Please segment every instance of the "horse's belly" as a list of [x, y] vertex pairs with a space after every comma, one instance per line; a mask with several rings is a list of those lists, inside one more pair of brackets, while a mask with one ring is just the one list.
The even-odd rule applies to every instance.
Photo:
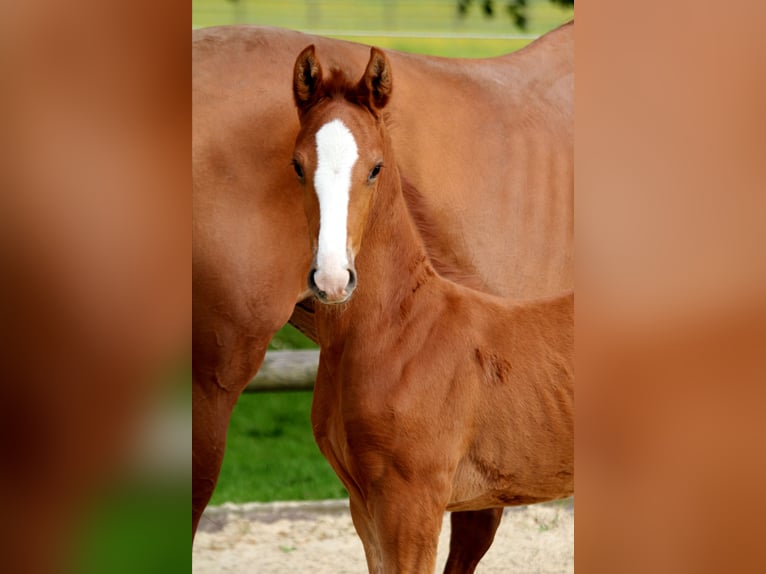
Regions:
[[491, 507], [524, 505], [547, 501], [571, 496], [574, 492], [573, 473], [568, 471], [530, 473], [528, 468], [527, 472], [513, 473], [502, 473], [496, 469], [480, 468], [470, 461], [462, 461], [454, 476], [450, 499], [446, 509], [452, 511], [478, 510]]

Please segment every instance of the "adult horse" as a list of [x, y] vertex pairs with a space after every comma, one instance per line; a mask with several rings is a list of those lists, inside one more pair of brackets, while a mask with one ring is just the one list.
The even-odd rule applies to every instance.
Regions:
[[[298, 127], [292, 95], [292, 71], [294, 55], [313, 42], [328, 66], [363, 68], [369, 55], [367, 46], [272, 28], [222, 27], [193, 32], [193, 475], [192, 532], [213, 491], [221, 465], [229, 419], [238, 396], [260, 366], [270, 338], [291, 316], [309, 332], [313, 323], [295, 305], [307, 296], [305, 280], [313, 256], [308, 248], [302, 193], [289, 162]], [[491, 293], [524, 298], [553, 293], [572, 286], [573, 224], [573, 23], [550, 32], [522, 50], [505, 56], [479, 60], [438, 58], [386, 51], [397, 72], [397, 91], [388, 108], [393, 128], [391, 134], [401, 172], [410, 184], [409, 204], [436, 268]], [[453, 533], [467, 542], [454, 553], [465, 552], [468, 561], [493, 537], [499, 518], [494, 513], [453, 513]]]
[[[302, 187], [313, 260], [307, 281], [317, 299], [316, 326], [321, 352], [311, 416], [316, 443], [348, 490], [353, 521], [364, 546], [370, 574], [433, 572], [444, 510], [496, 512], [502, 506], [544, 501], [571, 495], [574, 488], [573, 292], [519, 303], [474, 290], [436, 275], [407, 207], [384, 112], [394, 91], [395, 75], [382, 51], [372, 47], [369, 62], [358, 83], [336, 70], [325, 80], [313, 45], [306, 48], [296, 59], [294, 93], [301, 125], [292, 161]], [[448, 572], [473, 572], [472, 564], [447, 565]]]

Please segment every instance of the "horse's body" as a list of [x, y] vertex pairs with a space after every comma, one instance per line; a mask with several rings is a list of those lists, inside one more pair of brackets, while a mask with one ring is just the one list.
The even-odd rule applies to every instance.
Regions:
[[[290, 317], [296, 303], [305, 296], [305, 280], [312, 256], [307, 246], [302, 193], [288, 162], [299, 126], [292, 101], [290, 71], [295, 53], [313, 41], [329, 63], [363, 67], [369, 50], [361, 45], [276, 29], [228, 27], [193, 32], [193, 165], [194, 193], [193, 250], [193, 532], [214, 488], [223, 456], [228, 421], [237, 397], [260, 366], [269, 340]], [[489, 292], [525, 298], [554, 293], [572, 285], [573, 97], [573, 25], [566, 25], [513, 55], [485, 60], [454, 60], [387, 52], [397, 71], [397, 92], [389, 106], [393, 140], [402, 174], [413, 186], [409, 199], [436, 267]], [[482, 517], [464, 516], [470, 532], [482, 530]]]
[[[321, 354], [311, 413], [316, 442], [349, 491], [354, 522], [364, 544], [370, 573], [433, 572], [443, 511], [475, 511], [561, 498], [573, 494], [573, 293], [515, 304], [443, 279], [433, 269], [420, 236], [410, 218], [383, 112], [394, 89], [386, 56], [373, 48], [364, 77], [354, 86], [337, 71], [326, 81], [312, 46], [302, 52], [296, 63], [295, 98], [302, 122], [293, 159], [305, 192], [305, 208], [314, 259], [308, 282], [322, 304], [316, 307], [316, 324]], [[476, 563], [448, 564], [448, 571], [471, 572]]]

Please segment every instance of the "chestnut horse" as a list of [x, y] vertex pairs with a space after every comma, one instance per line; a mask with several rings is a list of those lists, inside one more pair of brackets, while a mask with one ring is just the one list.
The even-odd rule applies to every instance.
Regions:
[[[393, 92], [392, 70], [384, 53], [373, 47], [362, 79], [352, 85], [337, 68], [326, 80], [312, 44], [295, 60], [294, 95], [301, 124], [292, 161], [302, 187], [313, 261], [307, 282], [317, 299], [316, 326], [321, 352], [312, 408], [312, 423], [317, 444], [349, 492], [353, 522], [363, 542], [370, 573], [434, 572], [438, 536], [444, 511], [472, 511], [551, 500], [573, 494], [573, 294], [515, 304], [444, 279], [435, 272], [405, 202], [384, 110]], [[476, 564], [452, 564], [447, 572], [472, 572]]]
[[[224, 27], [193, 31], [193, 479], [192, 524], [193, 532], [218, 480], [230, 415], [239, 395], [260, 366], [270, 338], [290, 317], [313, 337], [313, 319], [294, 306], [308, 295], [305, 284], [312, 256], [307, 246], [302, 192], [288, 163], [298, 128], [291, 91], [293, 56], [309, 43], [315, 43], [329, 63], [363, 67], [368, 59], [368, 46], [272, 28]], [[528, 298], [557, 292], [572, 285], [573, 99], [573, 23], [553, 31], [523, 49], [503, 57], [476, 60], [448, 59], [387, 51], [397, 70], [397, 94], [387, 107], [401, 171], [411, 185], [407, 199], [436, 268], [451, 277], [496, 294]], [[453, 529], [464, 542], [497, 526], [493, 513], [454, 513]]]

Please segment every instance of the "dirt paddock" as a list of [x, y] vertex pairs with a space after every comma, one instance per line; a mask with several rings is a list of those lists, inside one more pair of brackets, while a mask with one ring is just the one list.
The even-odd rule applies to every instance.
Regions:
[[[332, 501], [231, 504], [208, 508], [202, 518], [193, 549], [193, 574], [243, 573], [264, 574], [362, 574], [367, 572], [361, 543], [354, 530], [349, 513], [347, 500]], [[530, 573], [570, 573], [574, 571], [574, 529], [573, 498], [558, 502], [506, 509], [494, 543], [476, 570], [480, 574]], [[439, 544], [437, 572], [441, 572], [447, 556], [449, 540], [450, 516], [446, 513]]]

